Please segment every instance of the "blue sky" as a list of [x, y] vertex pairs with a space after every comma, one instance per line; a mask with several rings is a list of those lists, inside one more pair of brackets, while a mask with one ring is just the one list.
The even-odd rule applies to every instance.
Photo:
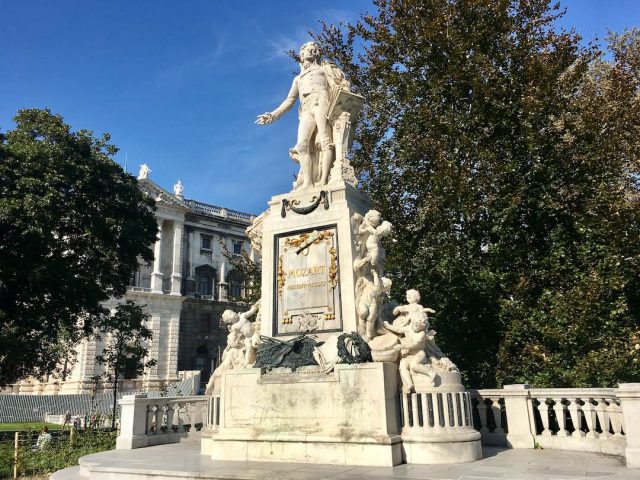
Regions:
[[[207, 0], [174, 1], [0, 0], [0, 41], [3, 48], [0, 60], [0, 130], [12, 128], [11, 118], [20, 107], [47, 107], [63, 116], [74, 129], [86, 128], [98, 133], [109, 132], [120, 151], [115, 159], [136, 174], [141, 163], [150, 164], [152, 179], [169, 190], [179, 177], [185, 186], [185, 197], [258, 214], [272, 195], [289, 190], [296, 169], [286, 151], [295, 143], [296, 117], [295, 110], [273, 125], [261, 127], [253, 124], [256, 115], [274, 109], [287, 94], [296, 66], [283, 52], [308, 41], [307, 29], [316, 28], [319, 21], [355, 20], [362, 12], [372, 11], [371, 2], [363, 0], [309, 2], [273, 0], [235, 2]], [[608, 29], [617, 31], [640, 24], [640, 2], [633, 0], [563, 0], [568, 12], [562, 26], [573, 26], [588, 39], [596, 35], [603, 37]]]

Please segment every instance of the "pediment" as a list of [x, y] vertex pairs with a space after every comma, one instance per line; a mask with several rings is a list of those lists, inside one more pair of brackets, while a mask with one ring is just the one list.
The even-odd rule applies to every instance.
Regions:
[[146, 194], [152, 197], [156, 202], [158, 208], [169, 207], [183, 211], [189, 211], [189, 206], [184, 202], [171, 193], [164, 189], [148, 178], [138, 179], [139, 188]]

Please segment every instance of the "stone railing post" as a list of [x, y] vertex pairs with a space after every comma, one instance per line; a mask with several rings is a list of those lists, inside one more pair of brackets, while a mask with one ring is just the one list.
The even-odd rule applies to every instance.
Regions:
[[123, 396], [119, 403], [121, 407], [121, 429], [116, 441], [116, 449], [132, 449], [145, 447], [149, 444], [146, 430], [147, 416], [147, 403], [139, 400], [148, 398], [146, 394], [137, 394], [135, 395], [127, 395]]
[[525, 384], [515, 384], [511, 385], [504, 385], [503, 390], [503, 394], [507, 418], [508, 432], [506, 436], [507, 444], [512, 448], [534, 448], [534, 436], [535, 432], [531, 432], [531, 421], [530, 417], [531, 413], [529, 406], [530, 399], [529, 386]]
[[631, 468], [640, 468], [640, 383], [624, 383], [619, 385], [616, 396], [620, 400], [624, 422], [624, 427], [626, 436], [627, 444], [625, 453], [627, 466]]

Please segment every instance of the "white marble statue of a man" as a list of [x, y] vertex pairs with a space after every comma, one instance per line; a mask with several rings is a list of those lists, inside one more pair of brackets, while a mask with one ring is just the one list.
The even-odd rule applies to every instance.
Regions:
[[[331, 127], [327, 118], [329, 111], [333, 85], [348, 89], [348, 82], [344, 79], [344, 75], [335, 65], [327, 63], [321, 63], [321, 55], [320, 48], [315, 42], [308, 42], [302, 46], [299, 53], [301, 70], [300, 74], [295, 77], [288, 95], [282, 104], [272, 112], [259, 115], [255, 123], [260, 125], [269, 124], [277, 120], [290, 110], [299, 97], [300, 102], [298, 136], [296, 145], [290, 151], [291, 158], [300, 163], [300, 174], [295, 188], [308, 188], [317, 183], [323, 186], [327, 183], [333, 160], [333, 147], [331, 135]], [[320, 153], [319, 164], [315, 166], [312, 155], [314, 144], [320, 145]]]

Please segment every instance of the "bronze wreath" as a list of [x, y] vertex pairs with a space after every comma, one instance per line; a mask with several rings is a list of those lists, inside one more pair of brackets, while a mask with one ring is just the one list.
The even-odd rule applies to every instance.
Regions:
[[[345, 363], [350, 364], [372, 362], [373, 360], [371, 356], [371, 350], [368, 344], [360, 335], [355, 332], [350, 333], [343, 333], [338, 337], [337, 344], [338, 355]], [[346, 345], [346, 340], [347, 338], [351, 339], [353, 343], [352, 351], [356, 349], [357, 353], [353, 354], [349, 350]]]

